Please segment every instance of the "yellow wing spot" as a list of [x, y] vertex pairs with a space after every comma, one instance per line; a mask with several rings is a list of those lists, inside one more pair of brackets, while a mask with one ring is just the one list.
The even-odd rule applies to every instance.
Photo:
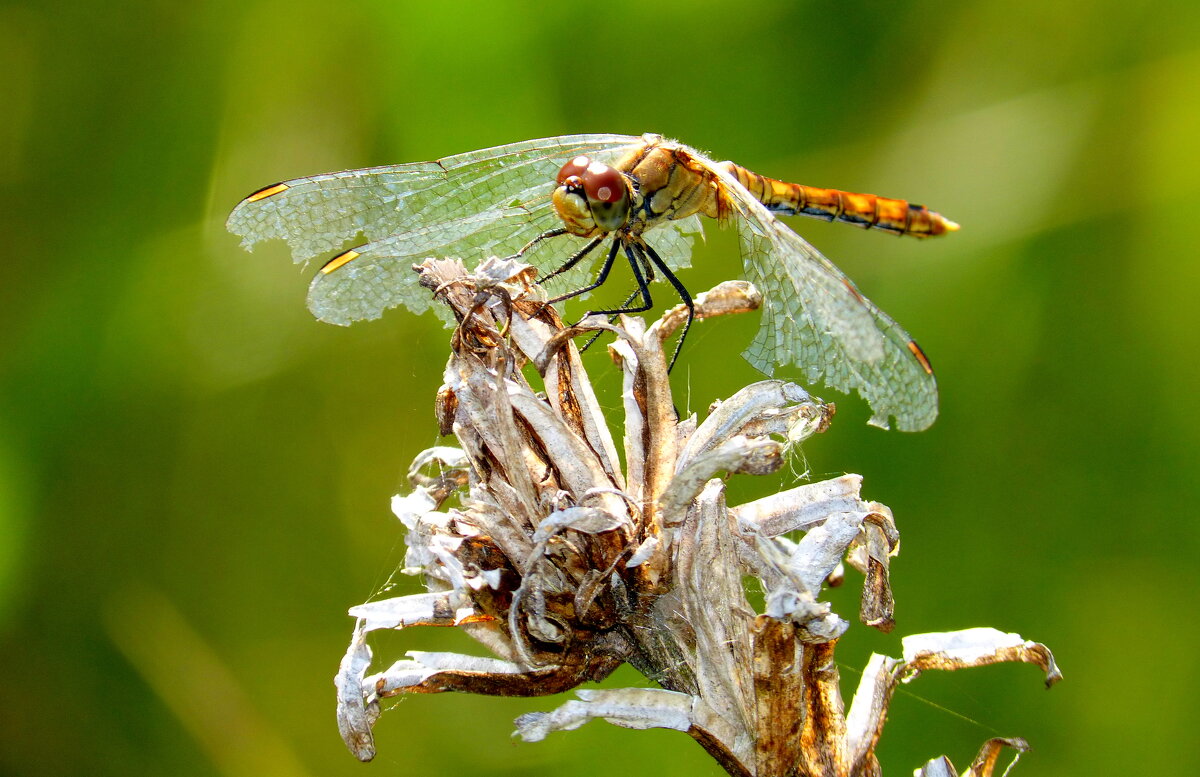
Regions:
[[260, 190], [252, 194], [246, 198], [246, 202], [255, 202], [285, 191], [291, 187], [284, 183], [278, 183]]
[[336, 270], [359, 256], [359, 252], [353, 250], [349, 250], [333, 258], [322, 267], [320, 271], [323, 274], [328, 274]]
[[913, 339], [906, 344], [909, 350], [919, 362], [927, 374], [933, 375], [933, 369], [928, 359], [922, 350]]

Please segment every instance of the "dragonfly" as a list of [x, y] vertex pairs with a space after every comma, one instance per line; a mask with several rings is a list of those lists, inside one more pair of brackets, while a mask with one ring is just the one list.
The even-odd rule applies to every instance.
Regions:
[[672, 285], [692, 314], [691, 296], [675, 273], [689, 266], [692, 243], [701, 231], [701, 215], [736, 229], [745, 277], [764, 294], [760, 329], [743, 355], [757, 370], [772, 376], [779, 367], [795, 366], [809, 379], [845, 393], [856, 391], [871, 405], [873, 426], [919, 432], [932, 424], [937, 415], [937, 384], [928, 358], [903, 328], [865, 297], [842, 271], [777, 217], [781, 215], [804, 215], [900, 235], [931, 237], [958, 230], [958, 225], [932, 210], [902, 200], [794, 184], [759, 175], [730, 161], [716, 162], [691, 147], [656, 135], [581, 134], [533, 140], [468, 152], [433, 161], [345, 171], [288, 180], [255, 191], [235, 207], [226, 224], [248, 251], [265, 239], [285, 239], [297, 264], [336, 252], [317, 272], [308, 291], [308, 307], [318, 319], [338, 325], [378, 318], [388, 309], [401, 305], [418, 314], [434, 306], [410, 267], [428, 257], [480, 255], [518, 256], [538, 269], [552, 302], [589, 293], [606, 281], [619, 256], [626, 259], [638, 286], [622, 307], [593, 313], [637, 312], [653, 307], [649, 283], [659, 274]]

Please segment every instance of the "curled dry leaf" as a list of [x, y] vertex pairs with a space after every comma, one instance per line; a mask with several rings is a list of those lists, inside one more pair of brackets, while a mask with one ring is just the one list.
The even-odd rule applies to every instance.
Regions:
[[[676, 417], [662, 345], [684, 318], [677, 309], [650, 327], [625, 316], [613, 323], [594, 316], [568, 329], [541, 296], [528, 266], [490, 259], [470, 275], [458, 260], [429, 260], [417, 268], [423, 285], [450, 308], [459, 323], [435, 405], [436, 423], [457, 438], [458, 447], [440, 446], [418, 455], [409, 474], [412, 491], [393, 500], [393, 510], [407, 529], [404, 573], [422, 574], [428, 592], [372, 602], [350, 609], [358, 624], [336, 678], [339, 728], [350, 750], [363, 761], [372, 758], [380, 699], [400, 694], [452, 691], [511, 696], [542, 696], [605, 678], [625, 662], [661, 687], [579, 691], [577, 700], [517, 719], [517, 735], [528, 742], [599, 719], [628, 728], [670, 728], [688, 733], [731, 774], [752, 777], [879, 775], [874, 753], [895, 685], [928, 669], [954, 669], [999, 661], [1031, 661], [1058, 677], [1045, 647], [987, 629], [906, 639], [903, 660], [873, 656], [846, 715], [834, 655], [837, 640], [850, 625], [821, 600], [822, 588], [848, 564], [865, 574], [861, 620], [885, 631], [894, 623], [888, 564], [899, 548], [899, 535], [888, 507], [862, 498], [857, 474], [803, 485], [739, 506], [726, 505], [725, 477], [779, 471], [791, 447], [828, 427], [834, 408], [783, 380], [763, 380], [714, 405], [705, 419]], [[486, 647], [495, 658], [417, 651], [373, 674], [368, 633], [426, 625], [457, 626]], [[623, 375], [621, 441], [616, 441], [571, 338], [598, 330], [615, 336], [609, 351]], [[761, 299], [751, 285], [726, 283], [696, 298], [697, 319], [755, 310]], [[756, 613], [742, 586], [746, 575], [756, 578], [766, 595], [764, 612]], [[980, 755], [969, 774], [990, 775], [995, 759]], [[925, 765], [929, 775], [954, 772], [945, 760]]]

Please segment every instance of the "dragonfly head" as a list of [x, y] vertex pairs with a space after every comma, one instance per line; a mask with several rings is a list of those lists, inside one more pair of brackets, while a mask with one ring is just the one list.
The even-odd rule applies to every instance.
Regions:
[[631, 186], [625, 176], [613, 167], [578, 155], [569, 161], [560, 169], [552, 199], [556, 211], [570, 233], [585, 237], [608, 233], [625, 225], [629, 219], [631, 196]]

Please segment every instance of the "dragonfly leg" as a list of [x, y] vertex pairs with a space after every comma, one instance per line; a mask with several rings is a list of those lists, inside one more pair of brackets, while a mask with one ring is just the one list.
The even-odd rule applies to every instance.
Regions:
[[[653, 270], [643, 254], [637, 251], [636, 246], [624, 245], [625, 251], [638, 285], [636, 289], [626, 298], [619, 308], [609, 310], [589, 311], [583, 318], [592, 315], [607, 314], [611, 324], [619, 314], [624, 313], [641, 312], [650, 309], [653, 305], [649, 290], [648, 278], [653, 280]], [[599, 331], [589, 338], [579, 350], [584, 353], [603, 333]], [[642, 306], [630, 306], [634, 299], [641, 295], [644, 301]]]
[[[590, 337], [579, 349], [581, 353], [586, 352], [604, 332], [598, 331]], [[635, 298], [641, 293], [641, 289], [637, 288], [628, 296], [622, 304], [622, 308], [630, 305]], [[609, 316], [609, 323], [615, 322], [618, 314], [613, 314]]]
[[[608, 315], [611, 323], [619, 313], [643, 312], [654, 306], [641, 266], [644, 262], [644, 256], [636, 252], [636, 247], [614, 238], [614, 243], [602, 268], [593, 284], [566, 295], [560, 296], [550, 302], [555, 302], [588, 292], [604, 283], [613, 265], [618, 246], [623, 247], [637, 283], [637, 287], [626, 299], [618, 309], [588, 311], [583, 318], [593, 315]], [[601, 333], [597, 332], [584, 345], [580, 350], [584, 351], [594, 343]], [[643, 305], [631, 307], [630, 305], [637, 296], [643, 297]]]
[[[548, 302], [555, 303], [588, 293], [603, 284], [611, 270], [621, 244], [619, 240], [614, 239], [613, 244], [594, 282], [582, 288], [551, 298]], [[550, 274], [539, 280], [540, 283], [568, 269], [582, 258], [583, 253], [592, 249], [603, 238], [598, 238], [587, 245], [580, 253], [568, 260], [567, 264]]]
[[[569, 258], [557, 269], [538, 279], [537, 283], [540, 285], [575, 266], [602, 242], [604, 235], [594, 239]], [[565, 234], [566, 230], [551, 230], [533, 241], [521, 250], [524, 251], [540, 238], [555, 235], [551, 233]], [[601, 271], [605, 275], [615, 256], [615, 249], [606, 261], [605, 269]], [[554, 302], [580, 294], [582, 291], [574, 292], [556, 298], [550, 301]], [[587, 289], [596, 288], [592, 286]], [[602, 279], [597, 285], [603, 282]]]
[[[614, 243], [620, 243], [624, 249], [639, 288], [627, 300], [624, 306], [614, 309], [596, 310], [588, 311], [586, 315], [615, 315], [623, 313], [633, 313], [646, 311], [654, 307], [648, 284], [641, 268], [641, 256], [636, 244], [619, 240]], [[628, 306], [634, 297], [639, 295], [642, 297], [642, 306]], [[603, 279], [598, 279], [595, 285], [588, 290], [603, 283]]]
[[556, 228], [542, 233], [535, 237], [513, 255], [513, 257], [520, 257], [538, 244], [547, 239], [559, 236], [567, 233], [566, 228]]
[[673, 287], [679, 295], [687, 309], [688, 315], [677, 342], [668, 369], [668, 373], [672, 369], [681, 351], [682, 347], [695, 316], [695, 309], [693, 300], [689, 292], [650, 245], [643, 240], [639, 240], [638, 248], [648, 254], [651, 261], [661, 272], [663, 276]]

